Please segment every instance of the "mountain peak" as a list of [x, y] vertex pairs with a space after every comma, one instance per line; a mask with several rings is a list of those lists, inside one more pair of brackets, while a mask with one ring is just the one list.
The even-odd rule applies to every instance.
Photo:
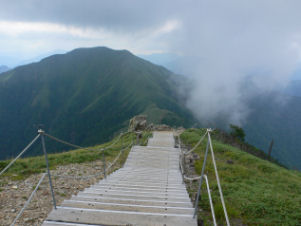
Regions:
[[74, 54], [95, 53], [125, 53], [134, 56], [130, 51], [124, 49], [122, 50], [116, 50], [103, 46], [100, 46], [96, 47], [85, 47], [77, 48], [67, 53], [68, 54]]
[[[47, 131], [79, 145], [88, 145], [103, 142], [128, 123], [127, 121], [135, 115], [142, 114], [150, 115], [150, 122], [181, 126], [189, 125], [193, 123], [192, 117], [187, 109], [178, 101], [178, 97], [169, 79], [174, 75], [165, 69], [135, 56], [126, 50], [113, 50], [106, 47], [95, 47], [93, 48], [79, 48], [64, 54], [57, 54], [46, 58], [39, 62], [18, 67], [6, 73], [5, 78], [0, 80], [0, 128], [1, 140], [6, 141], [0, 143], [0, 150], [12, 150], [8, 153], [0, 153], [0, 157], [4, 158], [20, 149], [27, 139], [36, 133], [35, 125], [43, 124]], [[10, 131], [6, 128], [15, 128]]]

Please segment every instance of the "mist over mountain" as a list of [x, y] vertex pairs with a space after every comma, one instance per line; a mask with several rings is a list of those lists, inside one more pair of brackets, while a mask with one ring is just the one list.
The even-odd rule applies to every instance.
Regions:
[[[2, 74], [0, 78], [0, 158], [14, 156], [36, 135], [38, 125], [43, 123], [43, 128], [49, 133], [79, 145], [91, 145], [105, 141], [121, 129], [126, 127], [129, 119], [138, 114], [147, 114], [149, 121], [156, 123], [163, 123], [178, 126], [191, 126], [195, 119], [186, 108], [175, 91], [177, 87], [172, 80], [177, 76], [164, 68], [153, 64], [135, 56], [126, 50], [116, 51], [103, 47], [78, 49], [64, 54], [59, 54], [48, 57], [37, 63], [21, 66]], [[49, 152], [55, 151], [59, 147], [48, 145]], [[36, 152], [41, 151], [37, 148]]]
[[[300, 119], [301, 111], [301, 97], [295, 96], [294, 97], [286, 95], [280, 92], [267, 95], [263, 95], [250, 101], [249, 106], [252, 110], [247, 119], [242, 126], [245, 130], [246, 134], [246, 140], [250, 143], [263, 150], [267, 153], [272, 139], [274, 143], [272, 152], [272, 156], [288, 167], [301, 170], [301, 142], [300, 138], [301, 130], [301, 123]], [[283, 102], [279, 102], [280, 99]]]
[[[21, 66], [1, 74], [0, 85], [0, 159], [14, 156], [35, 136], [39, 123], [49, 133], [79, 145], [93, 145], [107, 140], [122, 129], [126, 128], [130, 118], [138, 114], [147, 114], [150, 122], [189, 127], [196, 123], [195, 118], [186, 106], [187, 91], [191, 86], [187, 77], [177, 75], [158, 65], [153, 64], [136, 56], [125, 50], [118, 51], [102, 47], [77, 49], [65, 54], [57, 54], [46, 58], [37, 63]], [[301, 126], [299, 118], [301, 114], [301, 96], [289, 97], [280, 92], [271, 94], [264, 94], [251, 99], [246, 103], [251, 110], [248, 116], [242, 125], [246, 132], [246, 138], [248, 142], [267, 152], [270, 142], [274, 138], [274, 145], [272, 156], [289, 167], [301, 169], [300, 141], [297, 136], [301, 133]], [[231, 122], [227, 120], [227, 116], [220, 114], [220, 118], [213, 121], [209, 119], [197, 122], [204, 126], [227, 128]], [[48, 148], [50, 152], [64, 149], [65, 147], [52, 144]], [[294, 82], [289, 89], [291, 92], [298, 93], [299, 82]], [[39, 146], [30, 154], [36, 154], [40, 151]], [[276, 99], [285, 100], [281, 105]], [[205, 109], [209, 107], [205, 105], [201, 105]]]
[[301, 97], [301, 80], [294, 80], [292, 81], [288, 84], [288, 85], [285, 90], [285, 93], [291, 96], [296, 96]]

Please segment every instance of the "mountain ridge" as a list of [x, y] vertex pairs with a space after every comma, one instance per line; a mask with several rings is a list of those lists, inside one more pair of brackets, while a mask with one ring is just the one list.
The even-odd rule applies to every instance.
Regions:
[[[152, 112], [157, 112], [156, 117], [150, 117], [150, 121], [156, 123], [163, 123], [176, 126], [191, 125], [194, 121], [193, 117], [181, 102], [173, 87], [173, 79], [176, 75], [161, 66], [157, 66], [137, 57], [125, 50], [114, 50], [104, 47], [84, 48], [76, 49], [65, 54], [58, 54], [47, 57], [39, 62], [21, 66], [7, 72], [0, 78], [0, 137], [5, 141], [0, 143], [0, 147], [2, 158], [8, 157], [7, 153], [16, 154], [21, 147], [33, 137], [39, 124], [43, 124], [46, 131], [62, 138], [81, 145], [91, 145], [108, 140], [112, 135], [126, 126], [129, 119], [138, 114]], [[56, 147], [50, 151], [62, 148]], [[18, 138], [13, 142], [12, 137]]]

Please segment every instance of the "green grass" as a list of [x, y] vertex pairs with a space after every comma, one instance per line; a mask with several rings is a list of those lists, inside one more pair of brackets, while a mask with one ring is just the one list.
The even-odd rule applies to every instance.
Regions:
[[152, 132], [144, 132], [142, 135], [142, 139], [140, 143], [140, 145], [145, 146], [147, 145], [148, 139], [152, 136]]
[[[50, 169], [54, 169], [60, 165], [67, 165], [73, 163], [79, 163], [90, 162], [102, 159], [102, 152], [98, 151], [102, 148], [109, 146], [119, 138], [117, 137], [110, 142], [92, 147], [89, 147], [91, 150], [78, 149], [70, 151], [54, 154], [48, 154]], [[17, 160], [2, 177], [7, 177], [13, 180], [22, 180], [33, 174], [38, 173], [45, 172], [46, 168], [45, 157], [43, 156], [32, 157], [24, 158]], [[135, 134], [129, 133], [124, 135], [111, 147], [105, 150], [105, 155], [107, 160], [110, 161], [114, 159], [122, 148], [127, 146], [135, 139]], [[5, 161], [0, 161], [0, 172], [8, 163], [12, 160], [7, 160]], [[143, 133], [143, 137], [147, 137], [147, 133]], [[123, 156], [122, 159], [125, 160], [126, 156]], [[2, 183], [0, 180], [0, 187]]]
[[[268, 161], [259, 158], [242, 151], [229, 145], [213, 140], [213, 146], [219, 174], [229, 217], [231, 222], [241, 222], [248, 225], [301, 225], [301, 173], [296, 171], [286, 169]], [[215, 207], [215, 212], [219, 222], [224, 222], [223, 211], [218, 194], [218, 190], [210, 154], [209, 153], [206, 167]], [[203, 183], [202, 191], [203, 195], [202, 199], [199, 203], [199, 207], [205, 211], [200, 213], [199, 217], [205, 221], [205, 225], [212, 225], [208, 197]], [[193, 129], [188, 129], [181, 136], [182, 141], [186, 144], [192, 146], [198, 141], [205, 130]], [[204, 156], [206, 141], [194, 151], [200, 156], [200, 160], [196, 161], [195, 166], [196, 172], [200, 174]]]

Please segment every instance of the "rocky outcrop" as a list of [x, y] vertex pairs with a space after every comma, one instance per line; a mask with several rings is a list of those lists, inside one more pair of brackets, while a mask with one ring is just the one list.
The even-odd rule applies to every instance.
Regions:
[[161, 125], [155, 125], [153, 126], [153, 130], [160, 131], [169, 131], [173, 130], [170, 126], [163, 124], [159, 124]]
[[130, 120], [129, 126], [129, 130], [130, 132], [141, 131], [146, 130], [147, 126], [147, 116], [145, 115], [138, 115], [134, 117]]

